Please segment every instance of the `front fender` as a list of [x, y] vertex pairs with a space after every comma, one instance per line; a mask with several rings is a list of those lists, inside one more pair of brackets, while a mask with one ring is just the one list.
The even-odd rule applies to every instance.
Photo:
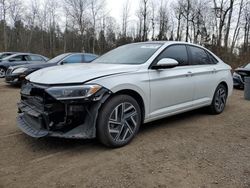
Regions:
[[150, 93], [150, 89], [149, 82], [148, 73], [149, 72], [145, 71], [143, 72], [125, 73], [125, 74], [109, 76], [93, 80], [87, 83], [93, 83], [98, 84], [108, 89], [113, 93], [116, 93], [123, 90], [132, 90], [139, 94], [141, 97], [144, 103], [145, 109], [145, 118], [147, 118], [149, 113], [149, 109], [150, 99], [149, 100]]

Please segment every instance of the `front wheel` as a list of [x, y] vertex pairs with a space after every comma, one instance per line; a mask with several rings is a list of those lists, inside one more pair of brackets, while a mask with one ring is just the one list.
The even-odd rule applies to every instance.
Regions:
[[136, 100], [130, 96], [126, 95], [117, 95], [108, 100], [101, 109], [99, 115], [97, 123], [97, 134], [100, 142], [109, 147], [121, 147], [129, 143], [134, 137], [138, 131], [141, 123], [141, 110]]
[[0, 78], [4, 78], [6, 74], [6, 69], [4, 67], [0, 67]]
[[216, 88], [214, 95], [213, 100], [210, 106], [210, 112], [213, 114], [218, 114], [222, 113], [226, 105], [227, 97], [227, 87], [226, 89], [225, 85], [221, 84]]

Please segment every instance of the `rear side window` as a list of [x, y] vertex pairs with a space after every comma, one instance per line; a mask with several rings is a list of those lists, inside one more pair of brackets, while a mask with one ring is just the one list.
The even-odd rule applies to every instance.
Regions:
[[192, 58], [192, 62], [191, 60], [190, 64], [195, 65], [199, 65], [214, 64], [208, 55], [206, 51], [201, 48], [192, 46], [189, 46], [190, 51]]
[[185, 45], [174, 45], [169, 47], [168, 47], [158, 56], [157, 61], [158, 61], [164, 58], [170, 58], [174, 59], [179, 62], [180, 67], [181, 66], [188, 65], [188, 57], [187, 50]]
[[81, 63], [82, 61], [82, 55], [73, 55], [69, 57], [64, 60], [62, 61], [67, 64], [76, 63]]
[[211, 64], [217, 64], [218, 62], [218, 61], [211, 53], [207, 52], [208, 55], [210, 59]]
[[94, 60], [95, 58], [96, 60], [96, 56], [90, 55], [84, 55], [84, 62], [90, 62]]
[[34, 55], [30, 55], [29, 58], [30, 56], [31, 61], [45, 61], [42, 57]]
[[28, 60], [26, 56], [24, 55], [20, 55], [10, 58], [10, 61], [27, 61]]

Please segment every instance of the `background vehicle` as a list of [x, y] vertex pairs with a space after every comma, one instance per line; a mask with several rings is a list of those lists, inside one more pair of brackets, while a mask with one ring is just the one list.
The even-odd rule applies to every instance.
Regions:
[[244, 79], [246, 76], [250, 76], [250, 63], [249, 63], [245, 65], [236, 69], [235, 70], [235, 71], [233, 75], [234, 87], [237, 88], [244, 88]]
[[141, 124], [201, 107], [208, 107], [213, 114], [219, 114], [224, 110], [228, 96], [232, 93], [233, 83], [231, 72], [231, 67], [223, 62], [211, 52], [202, 47], [182, 42], [172, 42], [151, 42], [131, 44], [119, 47], [96, 59], [90, 64], [83, 64], [69, 67], [65, 66], [46, 68], [35, 72], [27, 76], [27, 83], [23, 85], [21, 92], [21, 101], [18, 106], [19, 110], [18, 123], [19, 128], [28, 135], [35, 137], [49, 136], [71, 138], [93, 138], [97, 136], [102, 143], [110, 147], [120, 147], [129, 143], [137, 133]]
[[0, 55], [0, 61], [1, 63], [2, 59], [14, 54], [18, 52], [1, 52]]
[[35, 63], [39, 63], [48, 61], [48, 58], [41, 55], [28, 53], [18, 53], [9, 56], [3, 59], [2, 60], [0, 63], [0, 78], [6, 77], [5, 76], [6, 72], [9, 67], [11, 66], [15, 66], [19, 65]]
[[66, 54], [62, 54], [50, 60], [45, 63], [40, 63], [23, 65], [19, 66], [9, 67], [9, 68], [6, 73], [5, 80], [7, 83], [14, 84], [20, 84], [24, 79], [27, 75], [37, 70], [44, 68], [53, 66], [69, 64], [78, 63], [88, 63], [92, 61], [98, 57], [97, 55], [88, 53], [64, 53]]

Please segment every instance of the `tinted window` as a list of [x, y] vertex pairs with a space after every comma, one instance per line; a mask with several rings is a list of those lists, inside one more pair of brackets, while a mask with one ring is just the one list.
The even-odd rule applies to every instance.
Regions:
[[84, 62], [90, 62], [94, 60], [95, 58], [96, 60], [96, 56], [90, 55], [84, 55]]
[[11, 61], [27, 61], [28, 60], [27, 56], [23, 55], [18, 55], [9, 59]]
[[205, 51], [205, 50], [202, 49], [197, 47], [189, 46], [190, 52], [192, 56], [192, 59], [191, 64], [194, 65], [198, 65], [211, 64], [211, 63], [210, 59], [208, 55]]
[[213, 55], [208, 52], [207, 53], [210, 59], [210, 63], [213, 64], [219, 63], [218, 62], [218, 61]]
[[82, 55], [73, 55], [69, 57], [62, 61], [65, 63], [81, 63], [82, 61]]
[[31, 55], [29, 56], [31, 61], [44, 61], [44, 59], [42, 57], [34, 55]]
[[158, 61], [164, 58], [170, 58], [174, 59], [179, 62], [180, 65], [188, 65], [188, 57], [186, 47], [185, 45], [174, 45], [172, 46], [171, 46], [167, 48], [158, 56], [157, 61]]

